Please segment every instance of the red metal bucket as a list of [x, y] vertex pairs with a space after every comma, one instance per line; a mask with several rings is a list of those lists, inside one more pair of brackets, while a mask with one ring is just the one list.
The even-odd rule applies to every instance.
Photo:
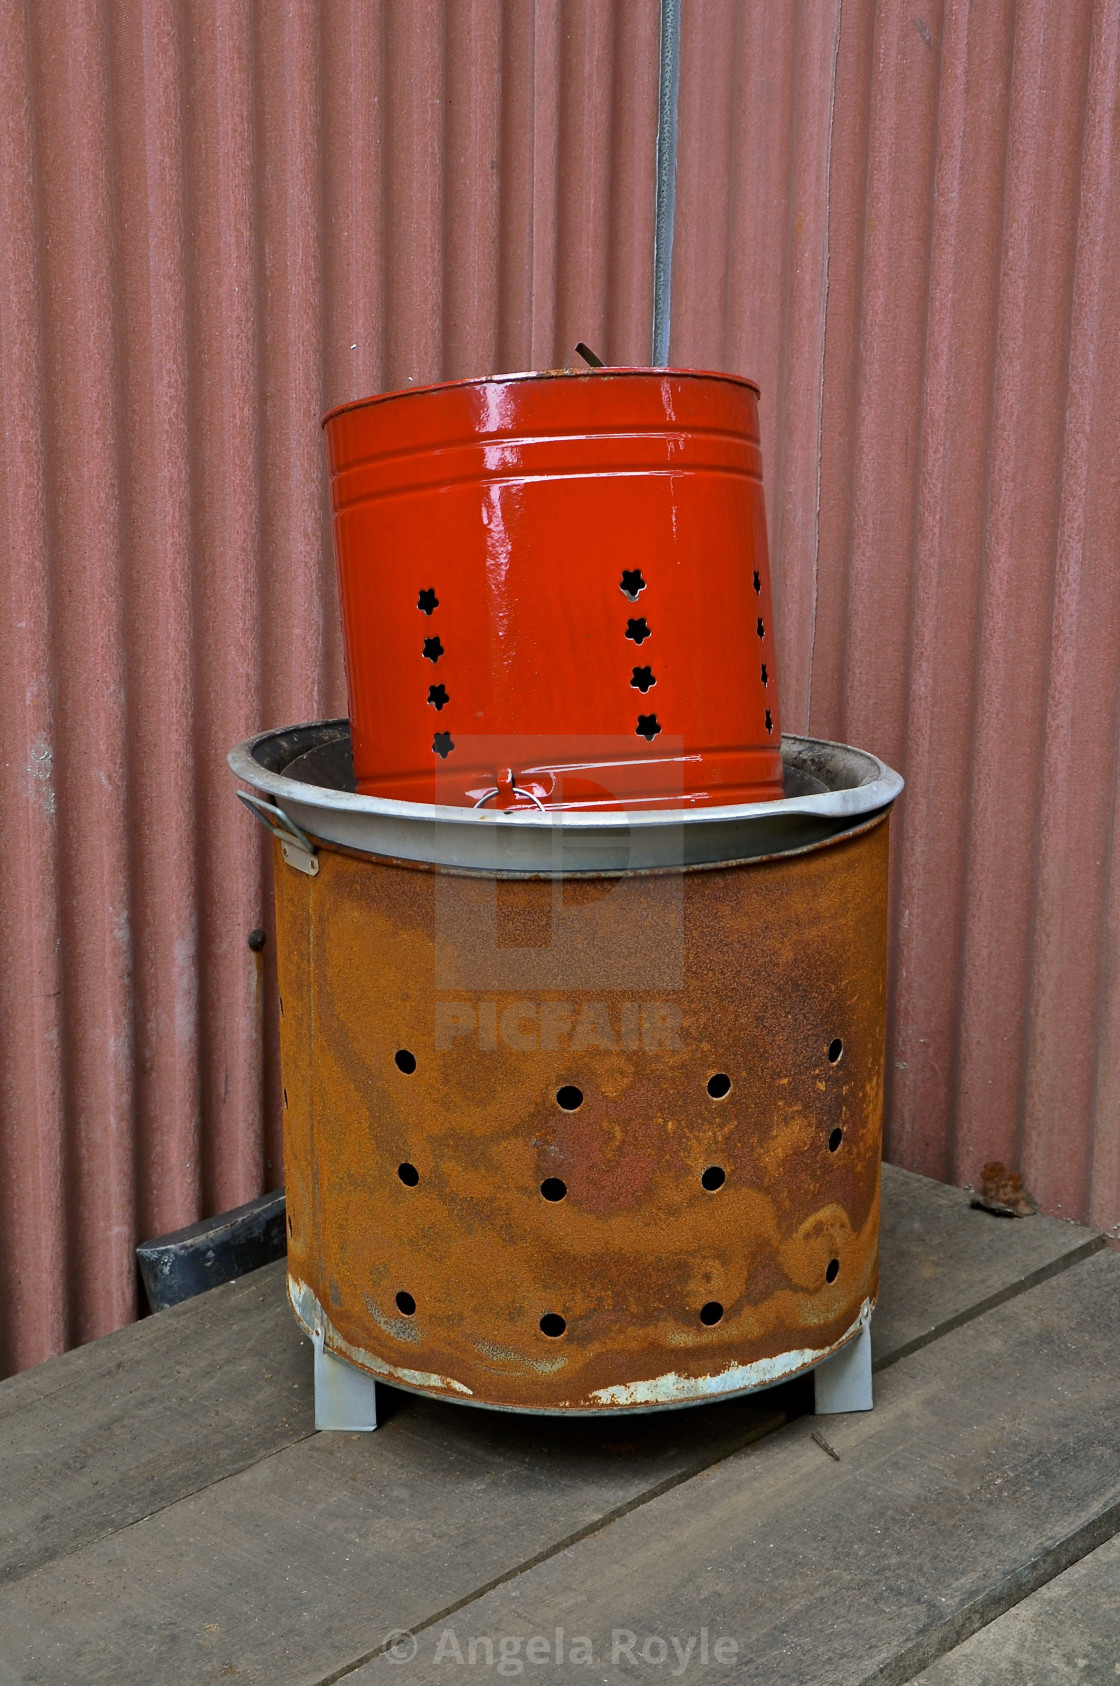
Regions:
[[325, 417], [357, 783], [363, 794], [422, 802], [617, 809], [760, 801], [782, 797], [782, 770], [756, 386], [736, 377], [698, 372], [605, 369], [582, 373], [512, 375], [393, 393], [342, 406]]

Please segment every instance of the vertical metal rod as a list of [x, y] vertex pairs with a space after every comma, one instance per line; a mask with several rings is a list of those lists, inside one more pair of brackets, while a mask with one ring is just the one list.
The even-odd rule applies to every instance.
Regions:
[[680, 0], [661, 0], [661, 16], [654, 265], [654, 306], [651, 362], [656, 367], [667, 366], [669, 357], [671, 317], [672, 255], [673, 250], [678, 132], [678, 104], [680, 37]]

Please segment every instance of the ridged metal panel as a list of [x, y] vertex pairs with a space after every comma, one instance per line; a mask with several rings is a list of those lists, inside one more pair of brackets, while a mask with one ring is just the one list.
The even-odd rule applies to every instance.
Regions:
[[233, 799], [225, 751], [260, 725], [338, 713], [345, 705], [319, 416], [329, 404], [411, 382], [562, 363], [581, 337], [613, 361], [647, 361], [651, 323], [659, 21], [658, 0], [329, 0], [183, 0], [0, 0], [0, 519], [4, 556], [2, 778], [4, 869], [0, 877], [0, 1369], [16, 1370], [136, 1315], [135, 1241], [246, 1199], [281, 1179], [273, 960], [248, 950], [248, 930], [271, 923], [262, 839]]
[[[134, 1240], [245, 1199], [281, 1176], [272, 958], [244, 941], [270, 915], [262, 846], [232, 799], [224, 751], [259, 726], [340, 711], [344, 697], [318, 417], [330, 403], [415, 381], [561, 363], [581, 337], [612, 361], [645, 362], [652, 323], [660, 20], [659, 0], [118, 0], [0, 0], [0, 519], [4, 571], [0, 945], [0, 1365], [17, 1369], [135, 1315]], [[1049, 1211], [1120, 1223], [1120, 881], [1115, 855], [1120, 697], [1118, 560], [1120, 9], [1115, 0], [681, 0], [671, 358], [759, 378], [786, 725], [867, 744], [909, 776], [895, 827], [889, 1149], [899, 1162], [960, 1182], [992, 1156], [1018, 1163]]]
[[683, 0], [672, 361], [719, 364], [760, 377], [786, 726], [865, 745], [903, 770], [910, 785], [895, 822], [888, 1151], [899, 1163], [954, 1182], [974, 1179], [990, 1157], [1018, 1166], [1047, 1211], [1112, 1227], [1120, 1223], [1120, 1081], [1113, 1053], [1120, 1030], [1120, 880], [1115, 863], [1120, 657], [1117, 311], [1120, 304], [1120, 9], [1113, 0], [945, 0], [944, 5], [858, 0], [776, 8], [760, 0]]

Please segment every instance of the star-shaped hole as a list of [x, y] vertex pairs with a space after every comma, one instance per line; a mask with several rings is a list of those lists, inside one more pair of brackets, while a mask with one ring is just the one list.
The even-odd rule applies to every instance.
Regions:
[[765, 713], [765, 726], [768, 734], [773, 733], [773, 721], [771, 712], [768, 708]]
[[433, 740], [433, 752], [444, 759], [455, 748], [450, 732], [435, 732]]
[[625, 636], [639, 645], [647, 638], [651, 636], [651, 632], [646, 620], [642, 618], [628, 620]]
[[762, 664], [761, 671], [761, 681], [764, 687], [768, 686], [768, 670], [766, 664]]
[[438, 635], [425, 638], [423, 645], [423, 656], [433, 662], [437, 662], [444, 652], [444, 648]]
[[427, 701], [439, 711], [449, 702], [449, 695], [444, 685], [440, 683], [429, 686]]
[[623, 569], [621, 579], [620, 588], [625, 596], [634, 602], [640, 592], [646, 588], [646, 583], [640, 569]]
[[433, 588], [425, 588], [420, 590], [417, 605], [418, 609], [426, 615], [431, 615], [439, 601]]
[[756, 569], [753, 574], [753, 586], [756, 594], [760, 594], [761, 590], [760, 572]]
[[757, 620], [756, 627], [757, 635], [761, 640], [765, 635], [765, 631], [764, 622], [760, 616]]
[[638, 688], [644, 695], [656, 683], [651, 666], [634, 666], [631, 684], [632, 688]]
[[636, 733], [651, 742], [663, 730], [657, 719], [656, 713], [647, 714], [639, 714]]

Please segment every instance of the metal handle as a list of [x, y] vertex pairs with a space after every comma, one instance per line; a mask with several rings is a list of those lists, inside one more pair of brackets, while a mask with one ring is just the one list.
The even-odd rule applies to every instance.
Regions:
[[[512, 784], [511, 788], [514, 795], [528, 798], [543, 812], [547, 812], [544, 805], [534, 792]], [[483, 792], [473, 804], [474, 809], [478, 809], [484, 803], [493, 797], [499, 795], [499, 788], [495, 787], [487, 791]]]
[[[295, 822], [278, 806], [250, 792], [240, 789], [235, 793], [249, 811], [270, 833], [279, 843], [286, 863], [310, 876], [318, 875], [319, 867], [317, 847]], [[281, 823], [275, 824], [268, 816], [273, 816]]]
[[583, 342], [578, 342], [574, 348], [572, 355], [569, 359], [564, 372], [573, 372], [574, 359], [578, 356], [593, 370], [601, 369], [605, 366], [603, 360]]

